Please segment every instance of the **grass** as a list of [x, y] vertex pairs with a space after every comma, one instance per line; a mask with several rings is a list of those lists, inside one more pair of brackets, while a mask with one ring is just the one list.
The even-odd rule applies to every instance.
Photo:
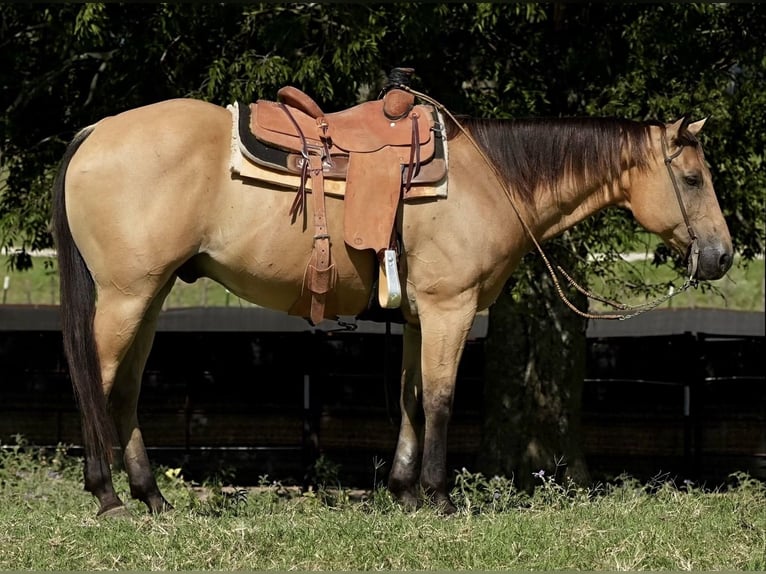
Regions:
[[[55, 260], [49, 257], [35, 257], [33, 269], [26, 271], [9, 270], [8, 256], [1, 256], [0, 261], [0, 278], [8, 277], [9, 287], [2, 295], [2, 302], [9, 304], [57, 305], [59, 301], [59, 286]], [[231, 294], [221, 285], [204, 277], [192, 284], [188, 284], [179, 280], [165, 302], [165, 307], [220, 306], [255, 306]]]
[[[746, 265], [742, 262], [737, 262], [724, 279], [709, 284], [703, 283], [696, 289], [688, 290], [659, 307], [707, 308], [724, 308], [738, 310], [763, 311], [766, 297], [764, 290], [764, 259], [757, 259]], [[11, 304], [58, 304], [58, 276], [53, 258], [37, 257], [32, 271], [9, 271], [6, 255], [0, 258], [0, 277], [8, 277], [9, 288], [2, 293], [2, 301]], [[647, 262], [625, 262], [616, 265], [614, 276], [627, 279], [635, 286], [628, 290], [623, 289], [614, 297], [627, 304], [635, 305], [656, 299], [658, 292], [665, 293], [670, 285], [680, 286], [682, 282], [678, 280], [673, 270], [666, 266], [656, 267]], [[248, 307], [254, 305], [229, 293], [223, 286], [204, 277], [191, 285], [178, 281], [165, 303], [165, 307], [216, 306], [235, 306]], [[590, 289], [596, 293], [614, 293], [615, 280], [593, 277], [590, 281]], [[594, 310], [603, 310], [604, 306], [596, 305]], [[643, 286], [655, 286], [651, 292]]]
[[[701, 282], [697, 287], [678, 294], [657, 308], [711, 308], [752, 311], [764, 311], [765, 295], [764, 260], [760, 258], [749, 262], [738, 260], [724, 278], [713, 282]], [[623, 261], [616, 264], [611, 278], [592, 277], [588, 286], [596, 294], [612, 294], [617, 291], [612, 297], [620, 302], [632, 305], [646, 304], [666, 294], [672, 288], [678, 290], [683, 284], [683, 280], [679, 278], [674, 270], [667, 266], [656, 266], [644, 261]], [[597, 303], [593, 309], [606, 310], [606, 306]], [[623, 285], [626, 280], [630, 286], [626, 289]]]
[[[15, 446], [0, 451], [0, 570], [471, 570], [569, 570], [766, 570], [766, 486], [741, 474], [728, 491], [710, 492], [660, 481], [645, 486], [628, 479], [592, 490], [560, 485], [543, 476], [533, 496], [515, 491], [506, 479], [490, 479], [464, 471], [456, 476], [453, 497], [460, 512], [446, 519], [428, 508], [406, 513], [382, 489], [369, 492], [360, 500], [353, 500], [341, 487], [302, 495], [273, 484], [250, 490], [223, 488], [220, 484], [192, 485], [171, 471], [157, 473], [165, 496], [176, 506], [174, 511], [156, 516], [147, 515], [142, 504], [129, 501], [130, 519], [96, 519], [96, 500], [82, 490], [80, 460], [67, 455], [63, 447], [53, 453]], [[115, 483], [124, 500], [128, 498], [126, 477], [118, 471]]]

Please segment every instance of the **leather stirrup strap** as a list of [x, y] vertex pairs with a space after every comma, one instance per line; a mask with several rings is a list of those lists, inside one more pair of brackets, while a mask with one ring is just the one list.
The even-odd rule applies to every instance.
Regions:
[[330, 252], [330, 239], [326, 220], [323, 171], [323, 157], [329, 157], [329, 147], [326, 140], [328, 125], [323, 116], [316, 118], [317, 128], [322, 139], [324, 155], [314, 153], [303, 132], [287, 106], [280, 102], [279, 106], [291, 121], [301, 141], [304, 161], [301, 178], [301, 183], [290, 209], [290, 214], [293, 219], [303, 210], [305, 214], [306, 192], [306, 173], [311, 177], [314, 208], [314, 230], [312, 254], [308, 266], [306, 284], [311, 296], [310, 320], [315, 326], [323, 319], [327, 293], [332, 289], [334, 282], [333, 268]]
[[312, 193], [314, 208], [313, 220], [314, 224], [313, 251], [309, 264], [308, 283], [308, 288], [312, 295], [310, 317], [312, 323], [316, 326], [324, 317], [326, 295], [332, 289], [334, 281], [333, 268], [330, 251], [330, 240], [326, 218], [322, 158], [317, 155], [311, 155], [309, 172], [312, 180]]

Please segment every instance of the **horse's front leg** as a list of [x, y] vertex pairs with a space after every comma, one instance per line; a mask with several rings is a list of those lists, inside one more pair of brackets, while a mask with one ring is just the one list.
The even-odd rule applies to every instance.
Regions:
[[456, 511], [449, 497], [446, 462], [448, 425], [451, 414], [458, 366], [468, 334], [472, 326], [476, 308], [470, 293], [465, 293], [447, 303], [426, 305], [419, 298], [420, 318], [420, 332], [413, 327], [405, 328], [405, 334], [402, 385], [402, 423], [389, 485], [390, 490], [402, 503], [411, 504], [416, 501], [418, 468], [421, 488], [445, 514]]
[[437, 307], [435, 312], [426, 313], [421, 308], [422, 354], [422, 397], [425, 425], [420, 483], [425, 492], [442, 512], [451, 515], [456, 509], [448, 495], [447, 458], [447, 444], [448, 426], [452, 410], [458, 365], [475, 316], [475, 305], [467, 305], [449, 308]]
[[404, 328], [403, 337], [403, 354], [400, 397], [401, 417], [400, 429], [392, 469], [389, 476], [388, 489], [404, 507], [411, 509], [418, 505], [418, 482], [422, 452], [423, 422], [421, 368], [421, 336], [419, 327], [407, 324]]

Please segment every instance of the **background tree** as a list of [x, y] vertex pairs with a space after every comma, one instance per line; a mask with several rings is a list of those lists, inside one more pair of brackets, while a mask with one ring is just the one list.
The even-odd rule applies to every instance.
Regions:
[[[455, 113], [497, 117], [591, 115], [670, 120], [690, 111], [695, 118], [711, 117], [702, 135], [717, 188], [742, 262], [764, 252], [764, 103], [764, 56], [760, 41], [766, 32], [765, 9], [757, 4], [618, 3], [446, 4], [416, 3], [356, 4], [13, 4], [0, 7], [0, 247], [12, 248], [13, 262], [20, 269], [32, 264], [28, 251], [52, 246], [48, 228], [51, 178], [67, 143], [79, 128], [122, 110], [173, 97], [195, 97], [219, 103], [274, 97], [278, 88], [289, 83], [306, 90], [328, 112], [376, 97], [390, 68], [407, 65], [416, 68], [415, 88], [430, 94]], [[515, 475], [521, 486], [529, 485], [532, 470], [552, 470], [559, 460], [574, 479], [588, 478], [578, 432], [586, 321], [562, 306], [537, 255], [532, 253], [491, 310], [485, 382], [487, 404], [481, 467], [487, 472]], [[607, 278], [611, 296], [625, 290], [625, 277], [615, 277], [612, 263], [619, 253], [637, 248], [644, 239], [633, 220], [621, 210], [608, 210], [545, 246], [556, 262], [580, 279], [597, 272]], [[674, 265], [673, 257], [662, 246], [647, 245], [657, 264]], [[593, 252], [607, 255], [600, 263], [588, 259]], [[587, 304], [572, 295], [582, 309]]]

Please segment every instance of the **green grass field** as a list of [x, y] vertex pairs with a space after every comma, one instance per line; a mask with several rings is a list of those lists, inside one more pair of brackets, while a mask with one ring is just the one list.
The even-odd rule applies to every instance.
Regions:
[[[47, 453], [10, 447], [0, 453], [0, 570], [344, 570], [637, 570], [766, 571], [766, 486], [745, 476], [737, 476], [731, 489], [717, 492], [659, 482], [644, 486], [630, 480], [589, 490], [562, 486], [544, 478], [532, 497], [515, 491], [506, 480], [459, 474], [452, 494], [460, 512], [447, 519], [426, 508], [406, 513], [392, 501], [385, 490], [368, 491], [357, 501], [341, 488], [308, 493], [289, 492], [275, 484], [247, 490], [190, 484], [170, 471], [158, 470], [160, 485], [176, 510], [157, 516], [146, 515], [142, 504], [130, 501], [131, 518], [97, 519], [95, 499], [82, 490], [80, 461], [63, 452]], [[124, 500], [128, 499], [126, 477], [118, 472], [115, 483]]]
[[[753, 311], [763, 311], [765, 297], [764, 259], [758, 259], [747, 263], [738, 260], [724, 278], [713, 282], [701, 282], [697, 286], [675, 296], [658, 308], [712, 308]], [[666, 266], [655, 267], [651, 263], [643, 261], [624, 261], [615, 266], [614, 277], [619, 279], [620, 284], [627, 279], [630, 287], [621, 289], [616, 295], [612, 291], [610, 282], [600, 277], [592, 277], [589, 282], [589, 287], [594, 293], [605, 294], [618, 301], [633, 305], [648, 303], [667, 293], [671, 287], [678, 290], [684, 283], [672, 269]], [[598, 310], [607, 309], [602, 304], [596, 304], [594, 308]]]
[[[171, 469], [157, 469], [160, 486], [176, 510], [159, 516], [148, 516], [142, 503], [130, 500], [126, 475], [118, 471], [115, 476], [118, 493], [128, 503], [131, 519], [97, 519], [95, 498], [83, 491], [81, 461], [61, 449], [53, 454], [15, 445], [0, 445], [0, 570], [211, 570], [334, 570], [345, 571], [370, 570], [628, 570], [635, 571], [688, 570], [766, 571], [766, 484], [743, 475], [732, 477], [732, 488], [716, 492], [660, 481], [644, 485], [627, 478], [611, 484], [585, 488], [558, 484], [543, 476], [533, 495], [517, 492], [506, 478], [488, 478], [466, 472], [456, 475], [452, 496], [460, 511], [447, 519], [427, 508], [405, 513], [382, 488], [361, 493], [344, 490], [341, 484], [304, 494], [263, 479], [261, 487], [244, 489], [216, 482], [200, 485], [189, 483]], [[697, 289], [670, 301], [675, 307], [713, 307], [764, 311], [764, 267], [761, 259], [746, 268], [736, 267], [717, 285], [719, 292]], [[2, 268], [0, 277], [9, 276], [9, 289], [3, 293], [5, 303], [58, 304], [57, 274], [39, 258], [31, 272], [11, 273]], [[166, 306], [247, 305], [213, 282], [202, 280], [192, 285], [178, 283]], [[672, 278], [672, 272], [644, 264], [636, 274], [648, 284], [662, 284]], [[638, 293], [625, 302], [644, 302]]]
[[[54, 259], [47, 257], [35, 257], [33, 269], [26, 271], [14, 271], [9, 269], [8, 256], [1, 256], [0, 278], [8, 277], [9, 288], [3, 292], [3, 303], [15, 304], [57, 305], [59, 301], [59, 291], [58, 276]], [[231, 294], [221, 285], [205, 277], [192, 284], [186, 284], [179, 280], [166, 300], [165, 307], [217, 306], [253, 306], [253, 305]]]
[[[660, 307], [705, 308], [722, 308], [741, 310], [763, 311], [766, 296], [764, 290], [764, 259], [751, 261], [747, 267], [738, 262], [723, 279], [709, 284], [702, 284], [697, 288], [680, 294]], [[7, 256], [1, 256], [0, 278], [8, 277], [8, 289], [2, 292], [2, 301], [11, 304], [58, 304], [58, 277], [53, 259], [41, 257], [35, 258], [34, 269], [22, 272], [10, 271]], [[654, 267], [649, 262], [623, 262], [615, 268], [615, 276], [628, 277], [637, 287], [611, 296], [625, 303], [634, 305], [644, 303], [657, 297], [657, 293], [665, 293], [669, 285], [681, 286], [682, 282], [678, 281], [673, 271], [666, 267]], [[193, 284], [186, 284], [178, 280], [164, 307], [215, 306], [254, 306], [229, 293], [223, 286], [204, 277]], [[610, 293], [611, 284], [604, 279], [593, 277], [589, 287], [596, 293]], [[656, 286], [654, 293], [647, 295], [645, 289], [639, 286]], [[594, 309], [604, 309], [599, 304]]]

